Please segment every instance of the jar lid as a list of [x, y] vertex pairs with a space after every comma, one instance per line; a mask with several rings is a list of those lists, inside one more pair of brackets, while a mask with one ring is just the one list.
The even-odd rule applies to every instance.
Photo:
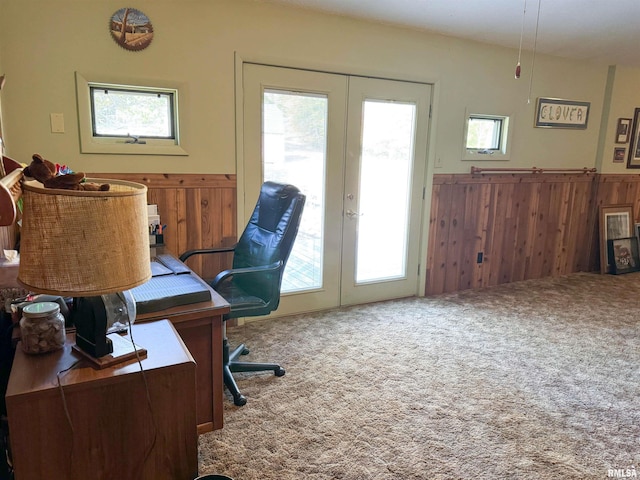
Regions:
[[52, 314], [57, 314], [60, 310], [59, 304], [52, 302], [36, 302], [38, 303], [33, 303], [23, 308], [23, 314], [25, 314], [31, 318], [45, 317]]

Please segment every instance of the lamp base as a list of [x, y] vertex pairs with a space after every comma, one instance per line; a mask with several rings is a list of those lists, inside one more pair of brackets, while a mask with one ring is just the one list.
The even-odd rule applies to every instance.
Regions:
[[113, 346], [113, 352], [101, 357], [95, 357], [84, 351], [77, 344], [73, 346], [73, 350], [81, 355], [99, 369], [106, 368], [139, 357], [144, 359], [147, 355], [147, 350], [133, 343], [127, 338], [114, 333], [107, 335]]

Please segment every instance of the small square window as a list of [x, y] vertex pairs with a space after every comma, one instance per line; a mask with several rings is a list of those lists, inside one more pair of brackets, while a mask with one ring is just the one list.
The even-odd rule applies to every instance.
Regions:
[[463, 160], [509, 160], [509, 155], [510, 145], [509, 116], [467, 113], [466, 118], [463, 151]]
[[466, 143], [466, 149], [487, 150], [499, 150], [501, 145], [503, 118], [472, 116], [469, 119]]

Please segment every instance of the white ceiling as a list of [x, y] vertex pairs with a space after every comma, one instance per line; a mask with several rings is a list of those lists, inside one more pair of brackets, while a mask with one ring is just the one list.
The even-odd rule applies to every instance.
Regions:
[[273, 3], [285, 4], [347, 16], [362, 18], [421, 29], [439, 33], [517, 49], [519, 45], [524, 18], [523, 50], [533, 50], [539, 6], [540, 2], [536, 51], [557, 56], [589, 60], [614, 65], [640, 67], [640, 0], [526, 0], [526, 14], [524, 0], [264, 0]]

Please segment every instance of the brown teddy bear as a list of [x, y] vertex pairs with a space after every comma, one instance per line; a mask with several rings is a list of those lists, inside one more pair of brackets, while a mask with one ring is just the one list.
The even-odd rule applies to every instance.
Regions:
[[34, 154], [32, 158], [32, 163], [23, 170], [24, 175], [31, 177], [40, 182], [47, 188], [94, 191], [107, 191], [111, 188], [109, 184], [99, 184], [85, 181], [85, 174], [81, 172], [74, 173], [58, 174], [58, 169], [55, 164], [38, 154]]

